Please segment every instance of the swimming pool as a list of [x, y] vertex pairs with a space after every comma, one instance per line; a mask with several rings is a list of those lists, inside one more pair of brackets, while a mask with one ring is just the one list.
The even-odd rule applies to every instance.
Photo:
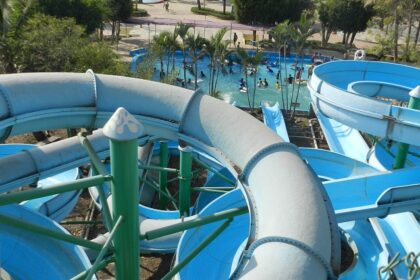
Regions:
[[[265, 64], [259, 65], [256, 73], [257, 81], [257, 85], [254, 106], [258, 107], [262, 102], [274, 105], [277, 101], [282, 109], [288, 104], [288, 108], [292, 102], [296, 103], [296, 110], [308, 112], [310, 105], [310, 98], [306, 83], [308, 76], [307, 70], [311, 63], [310, 57], [305, 57], [303, 61], [304, 70], [301, 74], [302, 84], [294, 83], [290, 84], [285, 81], [286, 73], [294, 77], [295, 73], [294, 66], [296, 59], [294, 56], [286, 58], [286, 68], [282, 57], [282, 63], [280, 68], [274, 64], [278, 59], [278, 54], [271, 52], [265, 52], [264, 57], [268, 64]], [[248, 99], [246, 93], [240, 91], [240, 81], [242, 77], [245, 81], [244, 71], [240, 64], [234, 62], [232, 66], [226, 67], [228, 73], [224, 74], [220, 73], [218, 78], [217, 89], [219, 92], [219, 97], [229, 103], [232, 103], [240, 107], [249, 107]], [[202, 70], [206, 77], [198, 76], [198, 86], [206, 93], [208, 93], [208, 88], [210, 72], [209, 63], [209, 58], [205, 56], [198, 61], [198, 74]], [[184, 78], [182, 60], [182, 52], [176, 51], [175, 58], [176, 70], [179, 72], [178, 77], [180, 80]], [[254, 82], [254, 76], [248, 76], [248, 86], [250, 96], [252, 100]], [[194, 75], [187, 69], [187, 82], [189, 78], [193, 82], [187, 85], [188, 88], [194, 89]], [[160, 62], [156, 62], [156, 69], [152, 79], [159, 81]], [[267, 79], [268, 87], [258, 87], [258, 82], [261, 77], [261, 80]], [[281, 69], [279, 77], [282, 81], [278, 80], [281, 85], [281, 89], [276, 88], [277, 72]], [[187, 56], [187, 63], [192, 64], [191, 59]], [[298, 66], [300, 67], [302, 59], [298, 59]], [[163, 69], [166, 73], [166, 62], [165, 60]], [[272, 71], [267, 70], [267, 65], [271, 67]], [[299, 94], [296, 101], [296, 96], [298, 92], [299, 87]], [[181, 81], [177, 84], [181, 87]], [[249, 51], [250, 55], [252, 55], [252, 51]], [[232, 73], [229, 72], [231, 67]], [[169, 69], [173, 68], [170, 65]]]

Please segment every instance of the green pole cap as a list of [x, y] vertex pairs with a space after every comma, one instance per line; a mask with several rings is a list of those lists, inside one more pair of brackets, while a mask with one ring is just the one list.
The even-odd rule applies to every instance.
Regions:
[[417, 87], [410, 91], [409, 93], [411, 97], [416, 98], [420, 98], [420, 86], [417, 86]]
[[132, 115], [124, 108], [120, 107], [114, 113], [105, 125], [103, 129], [104, 135], [113, 140], [118, 141], [128, 141], [136, 139], [143, 136], [144, 130], [144, 126]]

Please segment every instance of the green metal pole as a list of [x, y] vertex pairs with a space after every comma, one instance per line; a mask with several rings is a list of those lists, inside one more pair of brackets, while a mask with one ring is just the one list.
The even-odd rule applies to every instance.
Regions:
[[100, 251], [102, 249], [102, 245], [91, 241], [80, 238], [67, 234], [66, 234], [52, 230], [30, 223], [13, 218], [8, 217], [0, 214], [0, 224], [5, 224], [14, 227], [19, 228], [38, 234], [48, 236], [48, 237], [67, 242], [79, 245], [96, 251]]
[[[159, 173], [159, 184], [160, 188], [159, 197], [159, 208], [162, 209], [166, 209], [167, 203], [168, 205], [168, 200], [166, 196], [165, 196], [161, 194], [167, 193], [168, 180], [168, 176], [167, 171], [161, 170]], [[164, 168], [168, 167], [169, 159], [169, 155], [168, 142], [166, 141], [161, 141], [160, 144], [160, 167]]]
[[179, 147], [180, 153], [180, 161], [179, 184], [179, 207], [180, 217], [185, 216], [183, 217], [189, 216], [190, 201], [191, 191], [191, 182], [192, 176], [191, 172], [192, 166], [192, 149], [189, 147]]
[[62, 183], [50, 186], [44, 188], [40, 188], [32, 189], [20, 192], [16, 192], [8, 194], [0, 194], [0, 205], [1, 206], [13, 203], [19, 203], [23, 201], [30, 200], [51, 195], [56, 194], [72, 191], [79, 190], [103, 183], [106, 181], [111, 180], [111, 176], [105, 176], [100, 175], [87, 178], [79, 179], [73, 182], [67, 183]]
[[108, 238], [98, 255], [95, 261], [89, 271], [85, 279], [87, 280], [91, 280], [94, 273], [97, 271], [101, 264], [102, 260], [107, 252], [112, 243], [113, 238], [119, 227], [122, 221], [123, 220], [121, 216], [117, 219], [117, 220], [114, 227], [111, 231]]
[[116, 280], [135, 280], [139, 279], [139, 220], [138, 209], [139, 187], [139, 174], [137, 166], [137, 139], [142, 135], [144, 130], [141, 124], [123, 108], [118, 108], [104, 127], [103, 132], [110, 140], [111, 170], [112, 179], [111, 183], [112, 201], [112, 214], [114, 222], [120, 216], [124, 217], [119, 229], [115, 234], [114, 242], [115, 254], [116, 276]]
[[[398, 145], [398, 149], [393, 167], [393, 169], [399, 169], [404, 168], [407, 159], [407, 155], [409, 150], [409, 145], [405, 143], [399, 143]], [[420, 86], [418, 86], [411, 91], [410, 92], [410, 98], [408, 106], [408, 108], [418, 110], [420, 110]]]
[[192, 228], [201, 226], [207, 224], [226, 219], [229, 219], [241, 215], [248, 213], [248, 207], [242, 207], [240, 208], [234, 208], [215, 213], [204, 217], [199, 216], [193, 220], [187, 221], [182, 222], [168, 226], [146, 232], [145, 234], [140, 236], [140, 240], [151, 240], [172, 234]]
[[228, 227], [232, 220], [232, 218], [230, 218], [226, 221], [213, 232], [204, 240], [187, 256], [184, 259], [162, 278], [162, 280], [169, 280], [171, 279], [182, 269], [195, 257], [207, 246], [214, 240]]

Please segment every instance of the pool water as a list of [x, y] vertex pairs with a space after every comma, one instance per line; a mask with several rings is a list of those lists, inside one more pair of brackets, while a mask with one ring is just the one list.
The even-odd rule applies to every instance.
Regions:
[[[287, 69], [287, 77], [290, 73], [293, 78], [295, 74], [294, 65], [296, 58], [286, 58], [286, 67], [282, 59], [280, 75], [283, 81], [278, 80], [281, 85], [281, 89], [276, 89], [276, 78], [279, 68], [272, 63], [279, 60], [277, 56], [272, 53], [264, 56], [267, 60], [267, 64], [259, 65], [256, 74], [256, 80], [257, 84], [254, 105], [257, 108], [262, 102], [267, 103], [272, 105], [278, 102], [281, 108], [287, 107], [286, 104], [290, 107], [291, 102], [297, 103], [296, 110], [309, 112], [310, 100], [309, 92], [306, 86], [306, 81], [308, 78], [307, 70], [311, 63], [309, 58], [305, 58], [303, 62], [304, 70], [301, 75], [301, 79], [305, 81], [299, 84], [298, 83], [288, 84], [285, 80]], [[244, 70], [240, 64], [234, 62], [232, 66], [230, 66], [233, 73], [229, 74], [228, 73], [222, 74], [220, 71], [216, 88], [219, 92], [219, 98], [240, 107], [249, 107], [249, 104], [246, 92], [240, 92], [240, 81], [242, 77], [245, 81], [245, 75]], [[209, 61], [209, 57], [204, 57], [198, 61], [198, 85], [205, 93], [209, 93], [209, 78], [210, 74]], [[177, 53], [175, 57], [176, 70], [179, 72], [178, 78], [183, 79], [184, 76], [182, 66], [182, 53]], [[252, 103], [252, 99], [254, 84], [254, 76], [248, 76], [248, 81], [249, 95]], [[187, 85], [188, 88], [194, 89], [194, 77], [191, 72], [187, 68], [187, 82], [189, 78], [193, 82]], [[153, 79], [159, 80], [160, 63], [156, 62], [156, 70]], [[262, 80], [266, 79], [268, 83], [268, 87], [258, 87], [259, 77]], [[205, 77], [200, 77], [200, 71], [204, 71]], [[301, 66], [302, 61], [298, 59], [298, 66]], [[191, 65], [191, 61], [188, 56], [187, 63]], [[267, 69], [267, 65], [270, 65], [272, 72]], [[166, 73], [166, 60], [163, 69]], [[297, 100], [295, 99], [299, 88], [299, 94]], [[229, 65], [225, 68], [229, 72]], [[173, 66], [171, 62], [169, 69]], [[176, 84], [181, 86], [180, 82]]]

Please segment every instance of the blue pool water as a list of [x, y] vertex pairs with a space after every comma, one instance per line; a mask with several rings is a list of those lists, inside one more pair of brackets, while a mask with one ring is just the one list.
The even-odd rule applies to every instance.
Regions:
[[[310, 98], [308, 90], [306, 86], [306, 81], [308, 78], [307, 70], [311, 63], [310, 57], [305, 57], [303, 61], [304, 70], [301, 75], [302, 82], [299, 87], [298, 83], [289, 84], [284, 81], [287, 72], [287, 77], [290, 73], [294, 78], [295, 72], [293, 65], [296, 60], [295, 56], [291, 58], [286, 58], [286, 67], [283, 61], [280, 68], [272, 64], [279, 59], [275, 53], [265, 53], [265, 58], [268, 63], [259, 66], [256, 74], [257, 80], [257, 85], [259, 78], [266, 79], [269, 86], [265, 88], [257, 86], [255, 96], [254, 106], [260, 106], [261, 102], [268, 103], [272, 105], [278, 102], [281, 108], [286, 107], [286, 101], [289, 107], [292, 101], [297, 103], [296, 111], [309, 111], [310, 102]], [[240, 78], [245, 79], [244, 69], [238, 63], [234, 63], [231, 67], [233, 73], [229, 74], [229, 66], [225, 67], [228, 73], [223, 74], [219, 73], [217, 88], [219, 92], [219, 97], [229, 103], [233, 103], [237, 106], [244, 107], [249, 107], [248, 99], [246, 93], [240, 91]], [[202, 70], [206, 77], [198, 77], [198, 85], [205, 93], [209, 93], [209, 79], [210, 73], [208, 57], [204, 57], [198, 61], [198, 74]], [[177, 52], [175, 57], [176, 65], [176, 69], [179, 73], [178, 77], [182, 80], [184, 76], [182, 66], [182, 52]], [[254, 76], [248, 76], [248, 85], [250, 98], [252, 99], [254, 83]], [[156, 62], [156, 70], [152, 80], [159, 80], [160, 63]], [[191, 78], [192, 84], [186, 85], [193, 90], [194, 76], [187, 69], [187, 80]], [[280, 82], [282, 89], [277, 89], [276, 84], [277, 72], [281, 69]], [[266, 68], [268, 64], [274, 72], [271, 72]], [[299, 58], [297, 66], [301, 66], [302, 61]], [[191, 65], [191, 60], [187, 56], [187, 63]], [[163, 69], [166, 74], [166, 60]], [[296, 102], [296, 96], [299, 88], [299, 94]], [[170, 71], [172, 67], [172, 63], [170, 63]], [[177, 84], [181, 87], [181, 82]]]

